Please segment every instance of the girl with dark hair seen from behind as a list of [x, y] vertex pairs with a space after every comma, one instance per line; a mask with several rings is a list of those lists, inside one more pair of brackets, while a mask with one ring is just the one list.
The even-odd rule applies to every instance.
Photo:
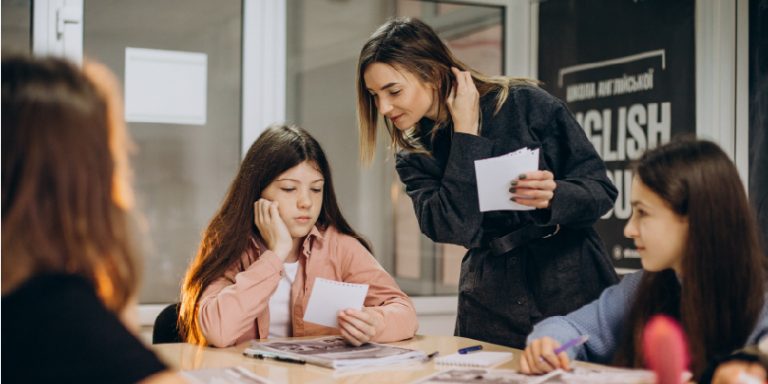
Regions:
[[[256, 338], [338, 334], [355, 346], [370, 341], [385, 342], [398, 341], [412, 337], [416, 333], [417, 321], [412, 302], [373, 257], [368, 243], [351, 228], [341, 213], [333, 187], [330, 167], [318, 142], [303, 129], [291, 126], [272, 126], [262, 133], [247, 153], [221, 207], [206, 229], [197, 255], [189, 268], [183, 285], [179, 327], [186, 341], [223, 347]], [[346, 309], [338, 314], [339, 329], [304, 322], [303, 317], [314, 282], [317, 277], [338, 281], [369, 284], [363, 310]]]
[[[434, 241], [457, 244], [469, 249], [461, 264], [456, 335], [522, 348], [533, 324], [548, 316], [564, 314], [596, 298], [603, 289], [618, 280], [593, 223], [612, 208], [617, 191], [606, 175], [606, 168], [581, 128], [563, 103], [526, 80], [486, 76], [468, 67], [456, 58], [430, 27], [418, 19], [396, 18], [382, 25], [366, 42], [360, 53], [357, 76], [357, 92], [361, 155], [364, 162], [371, 162], [375, 149], [378, 114], [382, 115], [397, 154], [396, 169], [412, 200], [421, 231]], [[473, 161], [509, 153], [525, 147], [540, 148], [540, 170], [526, 173], [510, 181], [510, 199], [536, 210], [480, 212]]]
[[[714, 358], [725, 355], [748, 344], [756, 344], [758, 337], [768, 332], [768, 304], [765, 300], [764, 262], [758, 238], [755, 220], [736, 168], [723, 151], [713, 142], [688, 139], [679, 139], [643, 154], [636, 167], [631, 199], [633, 213], [624, 230], [625, 236], [633, 239], [640, 254], [643, 270], [624, 277], [618, 285], [606, 289], [599, 299], [565, 316], [546, 319], [535, 327], [521, 361], [521, 370], [528, 373], [543, 373], [558, 368], [568, 368], [570, 358], [635, 367], [643, 366], [641, 338], [644, 326], [652, 315], [664, 314], [677, 319], [685, 332], [691, 355], [691, 370], [698, 381], [704, 369]], [[553, 350], [566, 341], [580, 335], [590, 335], [586, 344], [555, 356]]]
[[167, 371], [167, 367], [135, 337], [139, 324], [134, 324], [139, 267], [128, 237], [128, 222], [132, 193], [128, 184], [127, 141], [116, 80], [104, 66], [87, 62], [83, 71], [60, 59], [9, 58], [2, 61], [2, 351], [2, 382], [153, 383], [181, 382], [181, 378]]

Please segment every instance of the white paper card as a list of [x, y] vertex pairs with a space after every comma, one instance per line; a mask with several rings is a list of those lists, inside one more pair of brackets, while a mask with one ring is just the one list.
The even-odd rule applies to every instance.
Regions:
[[517, 179], [520, 174], [537, 170], [539, 165], [539, 149], [524, 148], [502, 156], [475, 161], [475, 166], [480, 212], [503, 210], [531, 210], [535, 208], [522, 205], [510, 200], [511, 195], [509, 191], [511, 181]]
[[127, 47], [125, 54], [125, 113], [127, 122], [168, 123], [202, 125], [206, 124], [207, 94], [207, 54], [187, 52], [134, 48]]
[[314, 323], [330, 327], [338, 327], [337, 316], [339, 311], [350, 308], [354, 309], [361, 310], [369, 287], [367, 284], [358, 284], [334, 281], [322, 278], [316, 278], [309, 300], [304, 318], [305, 321]]

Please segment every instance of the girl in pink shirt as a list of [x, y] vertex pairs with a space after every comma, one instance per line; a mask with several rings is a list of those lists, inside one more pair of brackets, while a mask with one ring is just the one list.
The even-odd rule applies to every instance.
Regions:
[[[292, 126], [270, 126], [253, 144], [246, 155], [222, 205], [207, 228], [198, 252], [187, 272], [183, 286], [179, 322], [180, 332], [187, 342], [225, 347], [258, 338], [339, 334], [355, 346], [369, 341], [390, 342], [411, 338], [417, 330], [417, 320], [411, 300], [399, 288], [395, 281], [372, 256], [368, 243], [351, 228], [340, 212], [333, 188], [330, 167], [318, 142], [303, 129]], [[339, 329], [303, 322], [303, 317], [316, 277], [338, 281], [369, 284], [363, 310], [347, 309], [338, 314]]]

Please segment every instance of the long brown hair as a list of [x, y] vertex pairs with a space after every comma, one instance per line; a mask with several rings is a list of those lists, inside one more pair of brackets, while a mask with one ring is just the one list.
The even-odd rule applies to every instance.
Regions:
[[35, 59], [18, 57], [2, 60], [2, 269], [3, 294], [7, 293], [34, 276], [47, 273], [64, 273], [81, 275], [92, 282], [102, 300], [114, 312], [120, 312], [135, 293], [138, 282], [138, 268], [128, 237], [128, 211], [131, 198], [120, 193], [131, 190], [125, 188], [126, 157], [125, 128], [118, 117], [120, 109], [114, 78], [101, 66], [90, 64], [90, 76], [62, 59]]
[[636, 166], [636, 174], [644, 185], [660, 196], [676, 214], [687, 217], [689, 229], [682, 261], [682, 278], [680, 283], [672, 270], [644, 273], [636, 298], [629, 313], [622, 341], [615, 359], [618, 364], [630, 366], [642, 366], [641, 339], [643, 327], [653, 314], [664, 313], [679, 319], [686, 334], [691, 354], [691, 368], [695, 378], [699, 377], [709, 361], [716, 356], [727, 354], [743, 346], [755, 325], [764, 302], [764, 263], [758, 237], [756, 223], [736, 168], [723, 151], [713, 142], [682, 138], [645, 153]]
[[[436, 86], [436, 100], [439, 100], [438, 113], [439, 119], [434, 126], [432, 136], [439, 129], [450, 124], [451, 118], [445, 102], [455, 83], [451, 67], [470, 72], [481, 97], [492, 92], [497, 92], [495, 111], [499, 110], [508, 96], [510, 86], [521, 84], [536, 84], [535, 81], [501, 76], [487, 76], [471, 68], [456, 58], [432, 28], [417, 18], [399, 17], [388, 21], [377, 29], [361, 49], [357, 69], [357, 106], [360, 141], [360, 158], [366, 164], [370, 163], [375, 152], [377, 132], [378, 110], [372, 95], [368, 92], [364, 78], [365, 71], [371, 64], [382, 63], [406, 70], [424, 82]], [[405, 133], [393, 127], [391, 120], [384, 118], [394, 149], [403, 149], [415, 151], [424, 151], [415, 138], [418, 132]]]
[[187, 272], [183, 286], [179, 322], [179, 328], [186, 342], [201, 344], [207, 343], [198, 323], [198, 302], [203, 291], [214, 280], [221, 277], [228, 268], [239, 259], [248, 246], [251, 237], [260, 238], [259, 233], [253, 218], [253, 203], [259, 199], [263, 190], [281, 174], [305, 161], [313, 163], [324, 176], [323, 201], [321, 211], [316, 225], [322, 230], [332, 225], [341, 233], [354, 237], [371, 251], [369, 243], [354, 231], [343, 216], [337, 203], [329, 164], [319, 143], [305, 130], [295, 126], [275, 125], [267, 128], [251, 146], [241, 164], [237, 174], [229, 188], [226, 198], [206, 229], [199, 249]]

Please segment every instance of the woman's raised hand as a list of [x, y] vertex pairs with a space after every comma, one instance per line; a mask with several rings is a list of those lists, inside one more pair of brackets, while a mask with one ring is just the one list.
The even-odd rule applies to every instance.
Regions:
[[278, 209], [278, 203], [267, 200], [262, 198], [254, 203], [254, 222], [257, 227], [262, 238], [270, 250], [277, 254], [280, 259], [284, 261], [290, 254], [293, 243], [292, 238], [285, 223], [280, 216]]
[[479, 94], [469, 71], [462, 71], [457, 68], [453, 67], [451, 69], [456, 79], [456, 84], [451, 90], [446, 101], [448, 108], [452, 118], [454, 131], [468, 134], [477, 135], [479, 130]]
[[552, 199], [557, 185], [551, 172], [539, 170], [522, 174], [518, 179], [511, 181], [511, 185], [509, 191], [512, 194], [511, 199], [516, 203], [540, 209], [549, 208]]

